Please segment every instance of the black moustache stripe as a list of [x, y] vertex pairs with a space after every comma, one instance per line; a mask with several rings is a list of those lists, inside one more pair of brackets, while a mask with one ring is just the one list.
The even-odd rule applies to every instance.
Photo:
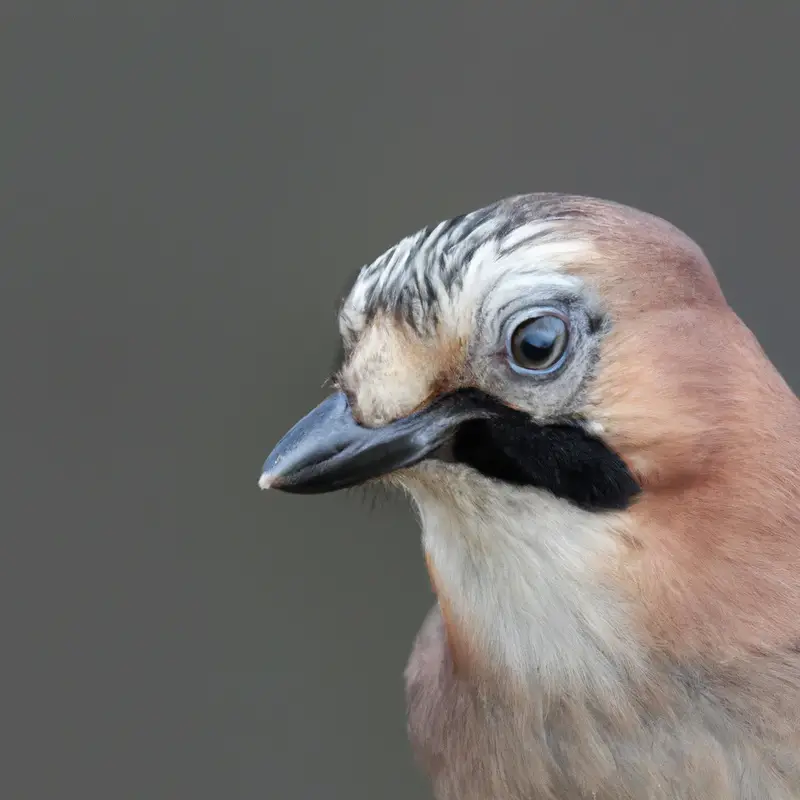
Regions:
[[601, 439], [591, 435], [578, 425], [568, 424], [539, 425], [524, 413], [510, 408], [478, 390], [462, 390], [464, 403], [484, 406], [492, 409], [492, 417], [467, 421], [459, 427], [445, 458], [468, 465], [486, 476], [517, 485], [543, 488], [585, 509], [597, 511], [626, 509], [642, 489], [621, 457]]

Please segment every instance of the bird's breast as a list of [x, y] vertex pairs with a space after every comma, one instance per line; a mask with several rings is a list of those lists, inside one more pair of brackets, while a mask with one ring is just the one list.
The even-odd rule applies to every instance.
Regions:
[[564, 800], [618, 800], [622, 798], [657, 800], [691, 797], [700, 800], [789, 800], [800, 797], [800, 758], [795, 753], [754, 737], [747, 722], [732, 717], [704, 691], [693, 693], [693, 681], [666, 674], [653, 676], [650, 688], [630, 685], [618, 693], [601, 694], [547, 690], [533, 677], [526, 693], [511, 697], [489, 684], [455, 672], [445, 621], [438, 606], [429, 613], [417, 637], [405, 674], [409, 738], [419, 763], [431, 779], [436, 800], [537, 800], [544, 798]]

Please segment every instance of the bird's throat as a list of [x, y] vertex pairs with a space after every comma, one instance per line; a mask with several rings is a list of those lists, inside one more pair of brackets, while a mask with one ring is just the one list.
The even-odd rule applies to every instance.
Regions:
[[465, 472], [440, 483], [417, 484], [415, 492], [423, 528], [423, 547], [430, 581], [437, 596], [448, 658], [460, 678], [501, 683], [506, 686], [526, 684], [544, 675], [577, 674], [585, 660], [603, 660], [607, 645], [624, 653], [630, 627], [625, 605], [606, 581], [607, 568], [616, 562], [619, 516], [582, 510], [550, 493], [522, 487], [511, 489]]
[[460, 634], [454, 620], [452, 609], [448, 600], [442, 591], [442, 584], [430, 555], [427, 551], [425, 555], [426, 566], [433, 591], [437, 598], [437, 601], [444, 625], [447, 643], [454, 674], [463, 675], [469, 662], [467, 642]]

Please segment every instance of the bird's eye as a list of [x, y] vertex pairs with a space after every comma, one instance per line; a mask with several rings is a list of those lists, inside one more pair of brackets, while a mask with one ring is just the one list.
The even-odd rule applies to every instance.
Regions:
[[559, 315], [550, 312], [526, 320], [517, 326], [510, 336], [508, 348], [512, 366], [525, 372], [551, 372], [560, 365], [566, 352], [569, 336], [569, 329], [566, 319]]

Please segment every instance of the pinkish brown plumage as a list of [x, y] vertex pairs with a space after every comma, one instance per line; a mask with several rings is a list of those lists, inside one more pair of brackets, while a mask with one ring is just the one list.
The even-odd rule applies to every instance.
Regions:
[[278, 446], [266, 465], [264, 483], [291, 491], [327, 491], [377, 478], [404, 488], [419, 509], [426, 560], [438, 600], [417, 637], [406, 672], [410, 741], [440, 800], [537, 800], [541, 798], [695, 798], [699, 800], [800, 798], [800, 404], [728, 304], [698, 245], [669, 224], [644, 213], [605, 201], [558, 195], [529, 195], [508, 200], [415, 234], [363, 269], [341, 311], [341, 329], [347, 355], [337, 378], [340, 391]]

